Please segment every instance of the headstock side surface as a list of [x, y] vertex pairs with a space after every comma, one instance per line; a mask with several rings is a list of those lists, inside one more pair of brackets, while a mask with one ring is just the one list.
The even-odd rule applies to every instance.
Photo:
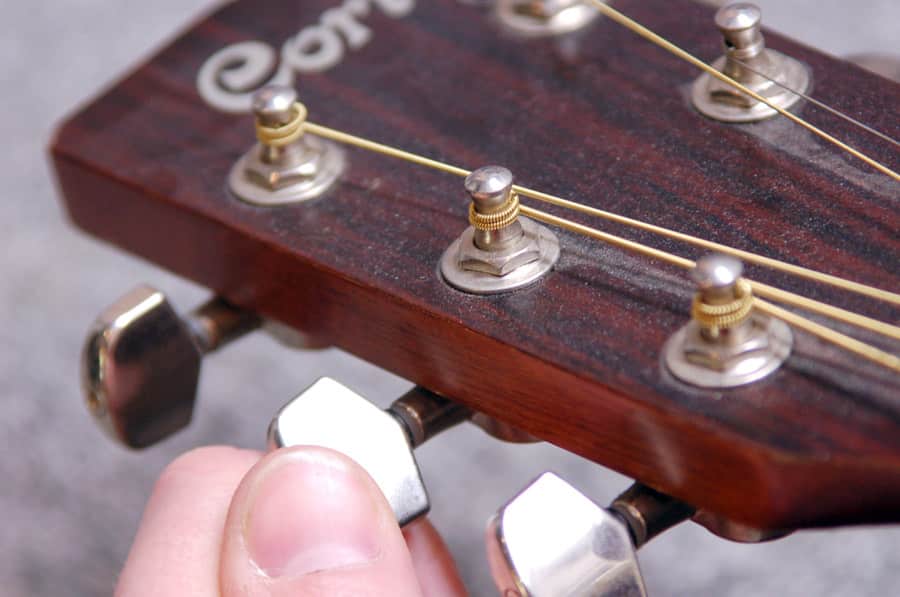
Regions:
[[[255, 207], [233, 199], [224, 186], [229, 168], [253, 141], [250, 118], [212, 110], [197, 94], [194, 78], [206, 58], [230, 43], [258, 39], [277, 47], [333, 4], [330, 0], [252, 2], [244, 0], [223, 6], [65, 123], [55, 139], [51, 154], [72, 220], [86, 231], [206, 286], [235, 303], [282, 321], [420, 384], [697, 506], [764, 529], [900, 520], [900, 385], [895, 377], [800, 332], [787, 366], [761, 383], [725, 392], [698, 391], [673, 380], [659, 366], [662, 343], [686, 320], [691, 290], [684, 273], [561, 231], [562, 257], [553, 275], [527, 290], [488, 298], [465, 295], [446, 286], [435, 272], [441, 253], [466, 225], [466, 199], [459, 179], [356, 150], [347, 150], [351, 167], [328, 197], [309, 204], [276, 208]], [[724, 125], [696, 114], [685, 96], [696, 71], [606, 19], [564, 41], [520, 39], [506, 34], [483, 11], [452, 0], [419, 1], [410, 16], [393, 20], [373, 10], [365, 22], [375, 36], [332, 70], [299, 78], [298, 87], [313, 121], [471, 168], [498, 162], [512, 169], [521, 183], [629, 216], [890, 289], [900, 288], [897, 187], [781, 118], [751, 125]], [[897, 138], [899, 86], [773, 34], [767, 34], [768, 44], [811, 65], [818, 98]], [[709, 61], [721, 53], [709, 10], [685, 0], [620, 0], [615, 7]], [[891, 322], [898, 312], [881, 304], [752, 268], [750, 276]], [[891, 147], [806, 104], [800, 113], [883, 162], [897, 161]], [[698, 252], [656, 238], [577, 217], [573, 218], [694, 258]], [[896, 352], [897, 346], [862, 333], [860, 337]]]

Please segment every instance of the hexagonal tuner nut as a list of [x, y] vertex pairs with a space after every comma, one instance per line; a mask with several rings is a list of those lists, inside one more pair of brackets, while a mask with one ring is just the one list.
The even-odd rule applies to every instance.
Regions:
[[625, 523], [615, 514], [597, 505], [553, 473], [544, 473], [502, 508], [489, 523], [486, 535], [488, 558], [493, 577], [501, 595], [521, 597], [553, 597], [561, 595], [572, 597], [623, 596], [647, 596], [629, 531]]
[[202, 354], [187, 323], [179, 318], [162, 293], [148, 286], [140, 286], [125, 295], [100, 315], [89, 333], [82, 354], [82, 380], [88, 408], [102, 427], [123, 444], [133, 449], [151, 445], [187, 425], [191, 420]]
[[385, 495], [396, 516], [398, 523], [402, 526], [427, 513], [430, 506], [425, 486], [411, 448], [406, 430], [396, 418], [336, 381], [323, 377], [281, 409], [271, 423], [268, 434], [270, 446], [274, 448], [302, 445], [317, 445], [338, 451], [353, 459], [367, 471]]

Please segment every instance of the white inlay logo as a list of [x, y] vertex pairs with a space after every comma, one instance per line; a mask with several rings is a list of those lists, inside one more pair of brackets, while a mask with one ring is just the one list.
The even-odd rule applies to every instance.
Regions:
[[275, 49], [267, 43], [255, 41], [237, 43], [218, 51], [205, 62], [198, 73], [197, 86], [199, 93], [208, 104], [219, 110], [238, 113], [250, 111], [252, 92], [268, 83], [292, 85], [296, 73], [325, 71], [340, 63], [348, 49], [356, 50], [368, 43], [374, 32], [361, 22], [374, 6], [389, 17], [400, 18], [409, 14], [415, 7], [415, 0], [345, 0], [342, 6], [326, 10], [320, 17], [318, 23], [305, 27], [284, 43], [279, 56]]

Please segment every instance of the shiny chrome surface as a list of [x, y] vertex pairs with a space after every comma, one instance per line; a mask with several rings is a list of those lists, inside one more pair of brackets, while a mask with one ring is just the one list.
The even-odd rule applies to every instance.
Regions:
[[119, 299], [99, 316], [89, 333], [82, 354], [82, 381], [88, 408], [101, 427], [126, 446], [136, 448], [149, 446], [188, 424], [191, 418], [200, 368], [201, 350], [188, 327], [176, 314], [162, 293], [148, 286], [140, 286]]
[[592, 7], [579, 0], [497, 0], [495, 4], [495, 13], [500, 23], [513, 32], [522, 35], [532, 37], [560, 35], [572, 32], [585, 27], [599, 17], [599, 13]]
[[553, 473], [544, 473], [502, 508], [490, 522], [486, 534], [488, 557], [493, 577], [501, 595], [505, 597], [550, 597], [647, 596], [628, 529], [618, 516], [596, 505]]
[[[715, 22], [723, 37], [725, 55], [713, 62], [712, 66], [762, 96], [780, 108], [786, 109], [797, 103], [802, 97], [788, 90], [806, 93], [810, 86], [811, 78], [807, 67], [798, 61], [774, 50], [767, 49], [760, 29], [762, 13], [757, 6], [747, 3], [735, 3], [723, 7], [716, 13]], [[695, 106], [702, 114], [714, 119], [729, 122], [751, 122], [765, 119], [779, 114], [775, 109], [746, 95], [732, 86], [704, 73], [695, 82], [692, 89], [692, 99]]]
[[184, 318], [178, 316], [163, 293], [144, 284], [129, 292], [101, 314], [90, 330], [82, 352], [82, 381], [88, 408], [100, 425], [122, 444], [132, 448], [141, 448], [154, 444], [187, 425], [191, 418], [203, 354], [211, 352], [259, 326], [259, 319], [255, 314], [239, 309], [220, 298], [213, 298]]
[[733, 289], [743, 273], [743, 265], [741, 261], [731, 256], [722, 254], [713, 254], [704, 256], [697, 260], [694, 268], [689, 275], [696, 285], [697, 289], [703, 297], [704, 301], [710, 304], [717, 304], [733, 300], [734, 296]]
[[401, 526], [427, 513], [430, 505], [425, 486], [413, 454], [406, 430], [399, 420], [341, 384], [329, 378], [321, 378], [280, 410], [271, 423], [268, 434], [270, 446], [274, 448], [301, 445], [316, 445], [336, 450], [355, 460], [368, 472], [387, 498]]
[[560, 255], [559, 240], [551, 230], [521, 216], [519, 222], [523, 229], [523, 235], [516, 244], [505, 250], [494, 252], [481, 250], [474, 243], [475, 229], [471, 226], [464, 231], [460, 238], [453, 242], [441, 257], [440, 270], [446, 282], [461, 291], [474, 294], [493, 294], [511, 291], [533, 284], [552, 270]]

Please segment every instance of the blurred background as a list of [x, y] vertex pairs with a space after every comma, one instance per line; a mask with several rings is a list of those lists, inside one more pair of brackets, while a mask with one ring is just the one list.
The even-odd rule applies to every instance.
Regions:
[[[5, 595], [110, 595], [154, 480], [168, 461], [194, 446], [223, 443], [262, 449], [267, 424], [277, 408], [322, 375], [332, 376], [385, 406], [408, 388], [409, 383], [336, 350], [300, 353], [287, 350], [262, 333], [250, 337], [205, 361], [195, 422], [188, 430], [152, 449], [133, 454], [110, 443], [94, 426], [81, 403], [77, 359], [85, 329], [102, 308], [138, 282], [147, 282], [167, 292], [176, 306], [185, 311], [206, 298], [203, 290], [79, 233], [65, 220], [44, 154], [53, 125], [215, 3], [207, 0], [79, 0], [62, 3], [54, 0], [0, 1], [0, 88], [4, 93], [0, 125], [7, 148], [0, 163], [0, 222], [4, 222], [0, 255], [0, 308], [7, 318], [0, 331], [0, 554], [0, 591]], [[741, 545], [721, 541], [694, 524], [684, 524], [643, 548], [639, 557], [652, 596], [705, 595], [855, 596], [900, 594], [900, 528], [873, 528], [801, 533], [771, 544]], [[482, 548], [482, 526], [495, 509], [541, 471], [552, 469], [602, 504], [628, 486], [629, 480], [546, 445], [505, 446], [473, 428], [459, 427], [417, 452], [433, 501], [432, 519], [447, 539], [473, 596], [494, 594]], [[900, 47], [900, 3], [895, 0], [759, 0], [766, 25], [837, 56], [897, 52]]]

